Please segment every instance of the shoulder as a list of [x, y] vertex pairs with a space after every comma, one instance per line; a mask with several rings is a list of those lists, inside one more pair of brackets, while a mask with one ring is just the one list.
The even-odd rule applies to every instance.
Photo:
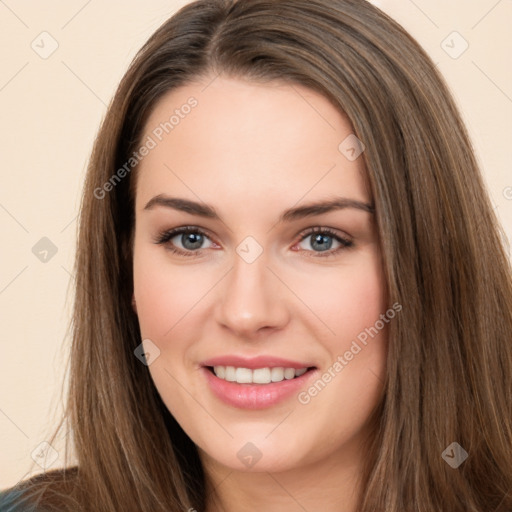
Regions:
[[19, 489], [14, 487], [0, 491], [0, 512], [43, 512], [43, 510], [29, 503], [28, 502], [26, 490]]
[[13, 487], [2, 490], [0, 490], [0, 512], [47, 512], [46, 505], [50, 505], [51, 510], [65, 510], [59, 506], [60, 500], [56, 499], [67, 495], [72, 488], [77, 475], [77, 467], [72, 468], [53, 470], [20, 482]]

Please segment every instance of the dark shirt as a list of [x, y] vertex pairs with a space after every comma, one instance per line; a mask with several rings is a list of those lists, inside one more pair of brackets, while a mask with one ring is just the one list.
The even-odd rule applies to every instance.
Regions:
[[0, 512], [43, 512], [41, 508], [27, 504], [25, 499], [23, 490], [13, 488], [9, 488], [4, 490], [0, 492]]

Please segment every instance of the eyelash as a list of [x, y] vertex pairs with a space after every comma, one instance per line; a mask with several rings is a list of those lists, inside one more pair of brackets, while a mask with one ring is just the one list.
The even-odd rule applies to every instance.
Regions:
[[[200, 228], [192, 226], [187, 226], [161, 232], [154, 241], [155, 244], [162, 245], [167, 245], [166, 249], [175, 254], [186, 257], [200, 257], [204, 249], [200, 249], [195, 251], [184, 251], [168, 243], [174, 237], [181, 234], [191, 233], [200, 234], [208, 238], [210, 238], [206, 232]], [[314, 234], [322, 234], [327, 235], [333, 238], [341, 244], [339, 248], [323, 252], [318, 252], [303, 250], [299, 250], [308, 253], [314, 252], [307, 257], [315, 257], [326, 258], [334, 256], [344, 250], [352, 248], [354, 246], [353, 242], [341, 236], [337, 233], [329, 228], [316, 227], [303, 231], [300, 235], [299, 241], [294, 244], [300, 243], [308, 237]]]

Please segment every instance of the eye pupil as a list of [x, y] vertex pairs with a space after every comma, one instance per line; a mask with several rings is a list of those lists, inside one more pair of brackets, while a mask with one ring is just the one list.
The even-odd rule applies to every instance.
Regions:
[[321, 244], [316, 248], [318, 248], [322, 251], [331, 249], [332, 243], [332, 238], [330, 235], [316, 234], [315, 236], [314, 234], [312, 246], [314, 247], [315, 243]]
[[[201, 247], [203, 240], [203, 236], [202, 234], [194, 233], [185, 233], [187, 234], [182, 234], [182, 240], [181, 240], [184, 247], [189, 250], [193, 250]], [[192, 246], [187, 246], [187, 242], [191, 242]]]

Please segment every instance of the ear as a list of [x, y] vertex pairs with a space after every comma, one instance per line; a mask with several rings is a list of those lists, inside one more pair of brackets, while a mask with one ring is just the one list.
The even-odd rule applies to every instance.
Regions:
[[137, 310], [135, 298], [134, 293], [132, 296], [132, 307], [135, 313], [137, 313]]

